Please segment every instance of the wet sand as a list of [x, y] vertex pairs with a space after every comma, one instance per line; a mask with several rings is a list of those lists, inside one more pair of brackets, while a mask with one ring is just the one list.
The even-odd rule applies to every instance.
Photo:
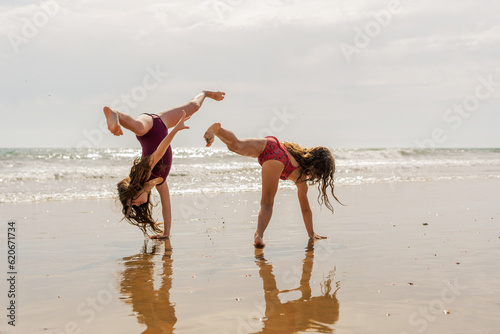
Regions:
[[[266, 249], [256, 251], [252, 245], [259, 200], [259, 193], [246, 193], [173, 197], [174, 223], [170, 242], [144, 240], [139, 230], [123, 221], [116, 203], [110, 200], [0, 204], [4, 227], [0, 232], [2, 253], [6, 254], [6, 219], [15, 219], [18, 227], [18, 289], [16, 328], [9, 326], [4, 314], [0, 326], [0, 333], [381, 333], [500, 333], [500, 267], [500, 215], [499, 180], [477, 180], [473, 181], [422, 182], [341, 187], [336, 191], [347, 207], [337, 206], [333, 216], [324, 208], [320, 211], [315, 201], [315, 192], [311, 190], [310, 201], [314, 203], [315, 231], [330, 238], [309, 244], [294, 191], [279, 191], [273, 217], [265, 236]], [[0, 300], [7, 306], [5, 279]]]

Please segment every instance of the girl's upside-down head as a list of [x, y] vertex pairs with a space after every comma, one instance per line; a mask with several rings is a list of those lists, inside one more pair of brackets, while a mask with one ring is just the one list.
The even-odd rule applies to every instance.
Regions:
[[152, 204], [150, 200], [151, 194], [149, 190], [145, 195], [144, 187], [151, 174], [151, 169], [149, 161], [149, 156], [139, 159], [135, 159], [130, 172], [130, 176], [118, 182], [117, 187], [119, 199], [123, 207], [122, 211], [127, 221], [131, 224], [139, 227], [144, 234], [148, 232], [159, 233], [162, 231], [152, 217]]
[[328, 193], [328, 187], [330, 187], [331, 194], [336, 201], [342, 204], [338, 199], [334, 193], [334, 184], [335, 160], [332, 153], [328, 148], [320, 146], [308, 149], [302, 147], [295, 143], [283, 142], [282, 144], [300, 165], [300, 174], [298, 179], [304, 182], [308, 181], [317, 184], [319, 192], [318, 199], [319, 205], [324, 204], [333, 213], [334, 209], [329, 200]]

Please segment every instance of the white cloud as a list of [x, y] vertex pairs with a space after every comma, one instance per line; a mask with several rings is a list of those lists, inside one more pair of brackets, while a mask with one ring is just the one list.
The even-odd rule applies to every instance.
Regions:
[[[380, 11], [388, 8], [389, 1], [271, 0], [187, 0], [153, 1], [146, 4], [134, 0], [112, 1], [80, 0], [76, 1], [58, 1], [61, 11], [14, 53], [7, 37], [0, 40], [0, 87], [3, 91], [0, 101], [3, 110], [26, 115], [26, 125], [34, 138], [18, 138], [25, 145], [59, 145], [57, 139], [43, 137], [39, 115], [70, 115], [76, 120], [65, 125], [64, 133], [76, 136], [67, 143], [76, 143], [82, 127], [91, 127], [101, 119], [101, 107], [140, 83], [146, 67], [159, 65], [171, 75], [163, 86], [151, 93], [134, 112], [156, 110], [180, 103], [202, 88], [228, 89], [228, 99], [198, 120], [209, 123], [211, 117], [235, 117], [235, 125], [249, 109], [261, 120], [276, 106], [288, 106], [307, 115], [289, 131], [315, 127], [318, 119], [326, 120], [314, 131], [301, 132], [306, 141], [320, 140], [325, 132], [336, 131], [346, 138], [344, 145], [402, 145], [398, 138], [410, 119], [415, 123], [412, 133], [425, 132], [441, 119], [443, 110], [472, 91], [479, 75], [493, 74], [500, 80], [498, 61], [500, 28], [496, 13], [499, 5], [486, 0], [442, 1], [438, 2], [401, 0], [402, 11], [358, 54], [354, 55], [352, 63], [347, 63], [339, 48], [340, 42], [353, 43], [356, 28], [363, 29]], [[24, 18], [31, 19], [43, 2], [34, 1], [18, 5], [3, 5], [0, 14], [0, 32], [4, 37], [10, 32], [20, 33]], [[490, 119], [476, 124], [498, 124], [499, 118], [487, 110], [476, 115]], [[248, 133], [258, 133], [260, 124], [248, 121]], [[496, 128], [483, 130], [499, 141]], [[384, 138], [373, 126], [385, 128]], [[360, 120], [360, 129], [350, 130]], [[0, 130], [0, 139], [7, 138]], [[464, 145], [457, 139], [456, 145]]]

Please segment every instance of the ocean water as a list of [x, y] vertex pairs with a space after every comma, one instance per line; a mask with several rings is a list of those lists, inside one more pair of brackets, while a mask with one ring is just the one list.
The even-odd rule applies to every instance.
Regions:
[[[0, 203], [59, 200], [116, 198], [116, 183], [127, 176], [134, 158], [140, 156], [140, 149], [109, 148], [105, 149], [51, 149], [32, 148], [14, 149], [2, 148], [0, 152]], [[332, 149], [336, 162], [336, 186], [358, 185], [374, 183], [410, 182], [420, 182], [438, 180], [484, 179], [500, 179], [500, 149], [392, 149]], [[174, 153], [174, 162], [168, 180], [171, 194], [188, 194], [255, 191], [260, 190], [260, 166], [255, 159], [239, 156], [221, 148], [175, 148]], [[294, 188], [293, 182], [288, 181], [280, 181], [280, 188]]]

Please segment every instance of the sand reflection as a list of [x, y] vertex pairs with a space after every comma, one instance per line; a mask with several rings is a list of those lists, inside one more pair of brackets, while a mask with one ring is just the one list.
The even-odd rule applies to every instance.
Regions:
[[[334, 283], [334, 272], [332, 271], [321, 284], [321, 295], [313, 298], [310, 282], [313, 267], [314, 255], [314, 242], [309, 242], [307, 246], [302, 268], [302, 273], [299, 287], [295, 289], [280, 291], [277, 286], [272, 264], [265, 259], [262, 250], [256, 250], [256, 263], [259, 267], [259, 273], [262, 280], [265, 293], [265, 303], [266, 303], [264, 323], [262, 330], [257, 333], [292, 333], [306, 331], [313, 331], [319, 333], [333, 333], [332, 325], [338, 321], [339, 317], [339, 304], [336, 295], [340, 287], [338, 282]], [[299, 291], [301, 295], [298, 299], [285, 302], [280, 301], [279, 294], [285, 294], [293, 291]]]
[[[170, 290], [172, 286], [172, 277], [173, 273], [172, 266], [173, 261], [170, 240], [153, 242], [152, 249], [148, 250], [148, 243], [146, 239], [143, 249], [141, 253], [133, 256], [124, 258], [124, 270], [120, 288], [122, 295], [128, 297], [125, 302], [132, 305], [133, 311], [137, 314], [138, 322], [147, 326], [147, 329], [142, 333], [173, 333], [177, 320], [175, 312], [174, 304], [170, 302]], [[154, 279], [154, 265], [153, 258], [158, 257], [157, 252], [161, 252], [164, 244], [164, 252], [162, 256], [162, 266], [163, 272], [161, 276], [161, 284], [159, 289], [155, 290], [153, 285]]]
[[[279, 290], [277, 281], [284, 285], [285, 275], [276, 277], [271, 263], [265, 259], [263, 250], [255, 250], [255, 262], [259, 268], [259, 275], [263, 282], [265, 305], [265, 314], [262, 320], [262, 329], [258, 333], [291, 333], [311, 331], [318, 333], [333, 333], [333, 325], [339, 320], [339, 304], [336, 295], [340, 288], [339, 282], [334, 281], [334, 271], [329, 272], [327, 276], [320, 282], [321, 291], [319, 296], [313, 296], [311, 285], [311, 278], [314, 260], [314, 242], [309, 242], [306, 248], [305, 256], [302, 262], [302, 271], [298, 268], [300, 283], [298, 288], [287, 290]], [[164, 241], [145, 242], [142, 252], [138, 254], [123, 259], [124, 269], [120, 286], [120, 291], [125, 302], [131, 306], [139, 323], [148, 327], [142, 333], [174, 333], [177, 320], [174, 305], [170, 300], [170, 295], [172, 286], [173, 270], [172, 248], [169, 240]], [[160, 284], [154, 284], [155, 279], [160, 280]], [[158, 261], [162, 271], [158, 270]]]

